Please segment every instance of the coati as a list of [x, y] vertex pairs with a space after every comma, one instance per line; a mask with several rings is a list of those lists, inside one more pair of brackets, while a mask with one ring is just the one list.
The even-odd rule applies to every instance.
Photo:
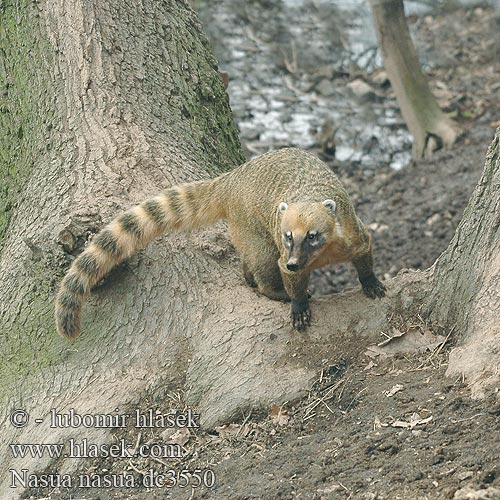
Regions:
[[189, 230], [211, 224], [220, 219], [227, 220], [232, 241], [241, 256], [244, 276], [248, 284], [272, 300], [291, 301], [291, 319], [293, 327], [300, 330], [310, 324], [311, 317], [309, 305], [308, 286], [310, 271], [332, 263], [352, 262], [356, 268], [364, 293], [372, 298], [385, 296], [385, 286], [374, 276], [370, 235], [356, 215], [347, 193], [336, 176], [322, 161], [310, 153], [293, 147], [264, 154], [217, 178], [174, 186], [130, 209], [105, 226], [94, 238], [85, 251], [76, 258], [63, 280], [56, 299], [55, 314], [58, 333], [73, 339], [80, 333], [80, 315], [82, 304], [93, 286], [115, 266], [146, 246], [149, 242], [165, 232]]

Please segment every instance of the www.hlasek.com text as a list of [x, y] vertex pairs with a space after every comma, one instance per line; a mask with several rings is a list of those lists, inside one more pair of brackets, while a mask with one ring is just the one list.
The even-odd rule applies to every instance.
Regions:
[[178, 444], [149, 444], [147, 443], [137, 447], [127, 443], [121, 438], [119, 442], [110, 444], [99, 444], [90, 442], [86, 437], [80, 441], [70, 438], [67, 444], [46, 443], [30, 444], [15, 443], [9, 445], [11, 453], [14, 458], [38, 458], [49, 457], [53, 459], [64, 457], [65, 458], [134, 458], [138, 457], [143, 458], [183, 458], [183, 453], [182, 447]]

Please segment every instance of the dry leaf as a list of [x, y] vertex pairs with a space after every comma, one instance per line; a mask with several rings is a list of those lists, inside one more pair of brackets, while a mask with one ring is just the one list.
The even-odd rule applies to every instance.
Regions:
[[405, 332], [401, 332], [397, 329], [393, 329], [392, 336], [376, 345], [368, 346], [365, 355], [373, 358], [378, 355], [389, 356], [401, 353], [410, 352], [423, 352], [434, 349], [444, 341], [445, 337], [438, 335], [434, 335], [431, 330], [418, 327], [411, 327]]
[[418, 413], [413, 413], [411, 417], [409, 422], [399, 420], [392, 423], [392, 427], [407, 428], [412, 429], [418, 425], [423, 425], [429, 422], [433, 419], [432, 415], [427, 418], [423, 419], [422, 419]]
[[391, 397], [395, 395], [396, 393], [401, 391], [402, 389], [403, 391], [404, 386], [400, 384], [396, 384], [388, 391], [384, 391], [385, 396], [387, 397]]
[[370, 361], [364, 368], [363, 370], [366, 371], [370, 370], [375, 367], [377, 367], [377, 364], [372, 361]]
[[[188, 428], [179, 428], [173, 433], [169, 436], [164, 432], [161, 435], [165, 442], [173, 444], [177, 444], [183, 446], [188, 442], [191, 436], [190, 432]], [[172, 430], [171, 428], [167, 430]]]
[[226, 438], [240, 436], [244, 437], [248, 434], [250, 430], [250, 426], [247, 424], [242, 425], [233, 423], [227, 424], [222, 426], [214, 427], [221, 437]]
[[288, 414], [288, 410], [283, 406], [279, 406], [273, 403], [271, 410], [270, 417], [274, 424], [282, 426], [287, 425], [290, 419]]

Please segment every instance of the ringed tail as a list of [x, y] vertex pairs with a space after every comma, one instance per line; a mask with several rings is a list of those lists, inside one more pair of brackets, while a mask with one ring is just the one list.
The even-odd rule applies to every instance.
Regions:
[[82, 306], [92, 287], [114, 267], [136, 253], [154, 239], [167, 232], [195, 229], [211, 224], [226, 216], [225, 210], [219, 188], [220, 177], [213, 180], [194, 182], [173, 187], [165, 190], [161, 194], [130, 209], [115, 219], [101, 230], [93, 239], [90, 245], [76, 258], [62, 282], [55, 303], [55, 318], [58, 334], [73, 340], [80, 334], [80, 319]]

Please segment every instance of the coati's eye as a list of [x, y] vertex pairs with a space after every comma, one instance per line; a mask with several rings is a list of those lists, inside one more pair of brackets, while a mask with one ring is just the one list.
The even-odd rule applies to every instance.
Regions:
[[292, 240], [292, 233], [289, 231], [284, 234], [284, 238], [287, 242], [291, 242]]
[[312, 241], [312, 240], [316, 240], [318, 236], [318, 233], [315, 231], [310, 231], [307, 236], [308, 239]]

